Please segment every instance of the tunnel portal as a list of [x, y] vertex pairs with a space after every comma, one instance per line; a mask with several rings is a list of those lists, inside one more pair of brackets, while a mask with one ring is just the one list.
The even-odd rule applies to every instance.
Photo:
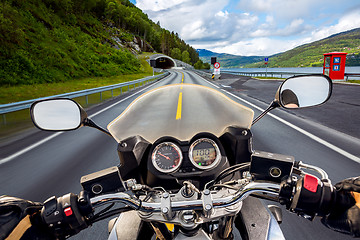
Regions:
[[152, 59], [156, 61], [155, 64], [155, 68], [170, 69], [174, 67], [177, 67], [176, 63], [173, 59], [169, 57], [164, 55], [161, 55], [154, 58]]

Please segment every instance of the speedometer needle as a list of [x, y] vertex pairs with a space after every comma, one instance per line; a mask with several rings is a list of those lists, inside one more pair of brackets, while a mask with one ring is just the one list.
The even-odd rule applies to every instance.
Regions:
[[158, 154], [160, 155], [167, 159], [168, 160], [172, 160], [167, 156], [164, 155], [160, 153]]

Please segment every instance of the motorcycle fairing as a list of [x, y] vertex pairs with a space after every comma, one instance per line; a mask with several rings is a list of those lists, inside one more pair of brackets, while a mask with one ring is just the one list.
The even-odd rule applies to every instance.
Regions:
[[[159, 136], [170, 136], [183, 141], [189, 141], [197, 132], [208, 132], [218, 137], [221, 135], [228, 126], [235, 126], [241, 128], [249, 129], [252, 123], [254, 111], [234, 101], [220, 92], [212, 88], [191, 84], [174, 84], [160, 87], [145, 93], [133, 101], [122, 114], [110, 123], [107, 128], [114, 138], [119, 142], [129, 137], [139, 135], [151, 143], [155, 142]], [[179, 119], [179, 105], [181, 116]]]

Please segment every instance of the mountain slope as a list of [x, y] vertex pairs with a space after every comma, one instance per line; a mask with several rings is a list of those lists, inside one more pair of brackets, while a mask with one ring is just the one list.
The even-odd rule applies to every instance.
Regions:
[[[324, 39], [300, 46], [285, 52], [276, 54], [269, 57], [269, 62], [268, 67], [321, 67], [323, 64], [323, 54], [330, 52], [348, 52], [346, 66], [360, 66], [360, 28], [352, 30], [332, 35]], [[216, 53], [203, 49], [198, 49], [199, 55], [202, 60], [210, 63], [211, 57], [217, 57], [217, 59], [221, 64], [222, 67], [229, 68], [234, 68], [247, 67], [258, 68], [265, 67], [264, 62], [264, 57], [260, 56], [251, 56], [249, 57], [239, 56], [221, 53]]]
[[[319, 67], [323, 66], [323, 54], [330, 52], [348, 52], [346, 66], [360, 66], [360, 28], [352, 30], [336, 34], [328, 37], [324, 39], [300, 46], [288, 51], [276, 55], [269, 58], [269, 67]], [[259, 62], [251, 65], [247, 65], [247, 67], [264, 67], [263, 62]]]
[[124, 48], [117, 49], [113, 48], [114, 43], [110, 29], [105, 27], [93, 11], [99, 2], [95, 1], [83, 2], [79, 1], [75, 5], [70, 1], [42, 1], [38, 0], [20, 1], [3, 1], [0, 11], [0, 86], [65, 81], [69, 79], [91, 76], [107, 76], [138, 72], [140, 71], [140, 63], [131, 53]]
[[54, 0], [7, 0], [0, 3], [0, 86], [12, 86], [22, 84], [33, 84], [66, 81], [76, 78], [110, 76], [142, 72], [140, 62], [135, 55], [142, 51], [155, 51], [160, 53], [169, 54], [174, 47], [186, 55], [188, 63], [195, 64], [199, 59], [195, 49], [188, 45], [174, 33], [164, 29], [150, 20], [146, 14], [136, 7], [128, 0], [79, 0], [75, 1], [67, 0], [62, 1]]
[[220, 62], [222, 67], [229, 68], [235, 68], [243, 66], [247, 64], [250, 64], [256, 62], [261, 61], [265, 58], [262, 56], [242, 56], [234, 55], [223, 53], [217, 53], [204, 49], [197, 49], [200, 59], [204, 61], [205, 62], [210, 63], [211, 61], [211, 57], [217, 57], [217, 61]]

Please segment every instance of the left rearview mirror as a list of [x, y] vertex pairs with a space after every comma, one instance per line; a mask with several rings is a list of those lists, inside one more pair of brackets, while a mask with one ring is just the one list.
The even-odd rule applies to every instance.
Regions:
[[30, 110], [32, 120], [36, 127], [42, 130], [53, 131], [61, 131], [74, 130], [82, 126], [83, 121], [87, 118], [87, 115], [80, 105], [79, 105], [74, 101], [70, 99], [49, 99], [45, 100], [39, 101], [32, 104]]

